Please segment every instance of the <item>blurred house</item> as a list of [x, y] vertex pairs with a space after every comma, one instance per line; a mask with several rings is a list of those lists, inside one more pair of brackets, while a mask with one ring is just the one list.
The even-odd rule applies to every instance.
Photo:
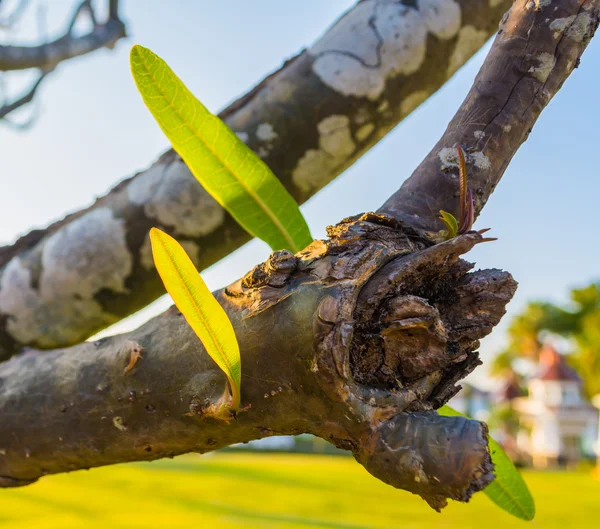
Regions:
[[584, 459], [593, 459], [597, 457], [600, 465], [600, 441], [599, 418], [600, 395], [594, 399], [595, 408], [582, 392], [582, 382], [576, 371], [567, 365], [564, 357], [552, 347], [546, 344], [540, 353], [539, 364], [536, 372], [523, 386], [516, 376], [508, 377], [498, 391], [490, 392], [479, 389], [469, 384], [463, 384], [463, 389], [449, 402], [450, 406], [472, 418], [488, 422], [493, 436], [516, 463], [543, 468], [561, 466], [571, 466]]
[[582, 382], [575, 370], [567, 365], [563, 356], [547, 344], [540, 353], [538, 372], [528, 381], [528, 396], [512, 399], [512, 407], [518, 414], [521, 427], [517, 435], [517, 445], [532, 457], [534, 466], [542, 468], [575, 464], [583, 458], [593, 458], [598, 436], [598, 412], [585, 397], [582, 391]]

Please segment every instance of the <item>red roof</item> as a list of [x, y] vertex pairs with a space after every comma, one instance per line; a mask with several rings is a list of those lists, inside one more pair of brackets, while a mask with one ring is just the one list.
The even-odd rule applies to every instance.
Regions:
[[540, 370], [536, 378], [547, 381], [569, 381], [580, 382], [581, 380], [576, 371], [566, 364], [564, 356], [559, 353], [550, 345], [545, 345], [540, 352], [539, 360]]

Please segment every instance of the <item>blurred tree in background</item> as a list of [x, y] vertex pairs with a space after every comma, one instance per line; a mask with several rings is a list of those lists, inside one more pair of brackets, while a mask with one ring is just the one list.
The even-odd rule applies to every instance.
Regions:
[[568, 303], [558, 304], [542, 301], [531, 302], [512, 321], [508, 330], [509, 346], [495, 358], [492, 367], [492, 374], [503, 378], [516, 371], [518, 361], [523, 359], [532, 362], [537, 362], [539, 353], [545, 341], [551, 340], [559, 336], [568, 340], [568, 361], [578, 372], [582, 378], [586, 395], [590, 397], [600, 393], [600, 329], [600, 282], [594, 282], [587, 286], [571, 290]]

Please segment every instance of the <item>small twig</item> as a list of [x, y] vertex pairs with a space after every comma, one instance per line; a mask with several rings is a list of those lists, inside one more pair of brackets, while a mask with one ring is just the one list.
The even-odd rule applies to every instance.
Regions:
[[[126, 36], [125, 26], [118, 16], [118, 3], [109, 3], [109, 16], [105, 23], [98, 23], [90, 0], [85, 0], [80, 3], [70, 19], [67, 29], [64, 35], [53, 41], [36, 46], [10, 46], [0, 45], [0, 71], [6, 71], [23, 70], [32, 68], [45, 69], [55, 68], [59, 63], [91, 52], [104, 47], [112, 48], [118, 40]], [[92, 30], [86, 34], [78, 37], [73, 36], [73, 30], [77, 20], [83, 12], [87, 12], [93, 24]]]
[[[4, 105], [0, 108], [0, 120], [6, 121], [7, 116], [14, 111], [32, 102], [40, 85], [49, 72], [42, 72], [38, 78], [24, 95], [12, 102]], [[17, 124], [7, 121], [7, 123], [14, 127], [25, 128], [31, 123], [25, 124]]]
[[[39, 21], [42, 45], [32, 47], [24, 46], [8, 46], [0, 45], [0, 72], [37, 68], [41, 73], [39, 78], [23, 96], [7, 104], [5, 100], [0, 107], [0, 119], [13, 127], [26, 128], [32, 123], [33, 117], [26, 123], [20, 123], [8, 122], [7, 117], [10, 113], [28, 104], [33, 100], [40, 85], [45, 76], [63, 61], [86, 54], [104, 47], [112, 49], [117, 41], [126, 35], [125, 26], [118, 16], [118, 2], [114, 0], [108, 0], [109, 17], [105, 23], [99, 24], [91, 0], [82, 0], [74, 11], [67, 26], [65, 34], [52, 42], [47, 42], [45, 35], [45, 25], [40, 11]], [[93, 26], [87, 34], [75, 37], [73, 33], [77, 22], [83, 14], [88, 14]], [[21, 13], [28, 0], [23, 0], [11, 16], [11, 21], [15, 20], [16, 12]]]
[[95, 28], [97, 24], [95, 15], [91, 4], [91, 0], [83, 0], [77, 8], [74, 13], [69, 24], [66, 34], [71, 35], [77, 21], [82, 13], [87, 12]]
[[25, 11], [29, 3], [29, 0], [21, 0], [17, 6], [14, 11], [4, 18], [0, 18], [0, 29], [4, 30], [13, 27], [16, 23], [21, 17]]

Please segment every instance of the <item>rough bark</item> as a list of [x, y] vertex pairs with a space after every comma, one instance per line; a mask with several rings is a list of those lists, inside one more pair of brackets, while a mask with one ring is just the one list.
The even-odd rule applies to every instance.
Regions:
[[[421, 1], [417, 10], [415, 1], [367, 0], [357, 4], [311, 46], [222, 112], [221, 117], [266, 161], [294, 197], [301, 204], [349, 166], [446, 81], [496, 30], [498, 21], [511, 1], [482, 2], [478, 0]], [[46, 229], [34, 231], [11, 246], [0, 249], [0, 359], [10, 356], [25, 344], [39, 348], [59, 347], [74, 344], [141, 308], [164, 292], [153, 266], [147, 234], [152, 225], [161, 228], [183, 241], [199, 270], [208, 267], [250, 239], [248, 235], [209, 197], [177, 156], [170, 150], [148, 169], [123, 182], [95, 204]]]

